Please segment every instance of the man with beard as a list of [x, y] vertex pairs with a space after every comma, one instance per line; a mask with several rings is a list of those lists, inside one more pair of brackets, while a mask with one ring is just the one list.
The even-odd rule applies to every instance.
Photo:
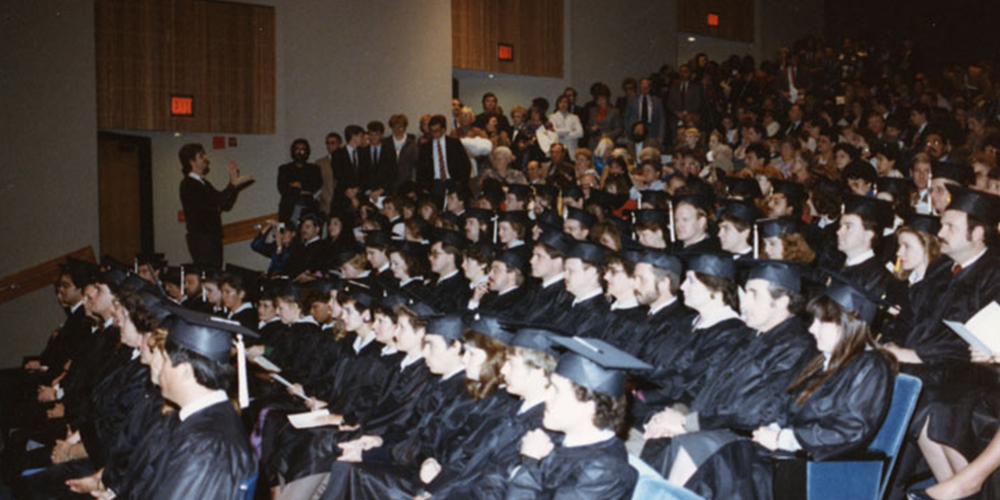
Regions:
[[180, 185], [180, 195], [186, 222], [188, 248], [193, 262], [218, 268], [222, 266], [223, 254], [221, 212], [231, 210], [240, 191], [254, 180], [249, 174], [241, 174], [235, 162], [230, 161], [227, 165], [229, 182], [223, 191], [217, 191], [205, 177], [208, 173], [210, 162], [207, 158], [203, 146], [195, 142], [183, 146], [178, 153], [184, 177]]
[[284, 221], [292, 220], [296, 222], [301, 214], [316, 210], [318, 206], [314, 195], [323, 188], [323, 180], [318, 166], [308, 162], [311, 151], [309, 143], [304, 139], [297, 139], [292, 143], [291, 150], [292, 162], [279, 166], [277, 185], [281, 197], [279, 204], [279, 220]]

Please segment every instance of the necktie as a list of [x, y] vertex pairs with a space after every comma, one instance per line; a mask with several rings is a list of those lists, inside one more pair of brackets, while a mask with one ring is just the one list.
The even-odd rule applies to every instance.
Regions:
[[441, 145], [441, 139], [435, 141], [438, 154], [438, 174], [440, 180], [447, 180], [447, 171], [445, 165], [445, 160], [444, 153], [443, 149]]
[[640, 120], [644, 123], [649, 123], [648, 99], [648, 95], [643, 95], [641, 101], [641, 113]]
[[378, 163], [378, 158], [379, 148], [380, 147], [376, 146], [372, 148], [372, 155], [373, 165], [377, 165]]
[[962, 269], [962, 265], [960, 264], [955, 264], [952, 269], [952, 271], [953, 275], [957, 275]]
[[686, 99], [686, 96], [687, 82], [683, 82], [681, 85], [680, 96], [682, 109], [685, 103]]
[[352, 166], [356, 172], [358, 166], [357, 151], [356, 149], [352, 151], [352, 156], [351, 160], [352, 162]]

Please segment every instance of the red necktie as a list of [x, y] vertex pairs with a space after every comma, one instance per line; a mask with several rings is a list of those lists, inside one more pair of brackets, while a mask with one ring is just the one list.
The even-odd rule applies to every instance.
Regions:
[[962, 265], [960, 264], [955, 264], [952, 269], [952, 271], [953, 275], [957, 275], [962, 269]]
[[440, 180], [447, 180], [447, 171], [445, 167], [445, 159], [443, 149], [441, 145], [441, 139], [435, 141], [438, 154], [438, 171]]

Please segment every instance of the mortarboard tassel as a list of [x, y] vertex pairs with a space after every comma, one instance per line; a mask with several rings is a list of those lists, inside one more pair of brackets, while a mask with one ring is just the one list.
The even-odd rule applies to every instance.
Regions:
[[246, 361], [246, 352], [242, 334], [238, 334], [236, 338], [238, 373], [238, 399], [241, 409], [247, 408], [249, 404], [249, 397], [247, 384]]

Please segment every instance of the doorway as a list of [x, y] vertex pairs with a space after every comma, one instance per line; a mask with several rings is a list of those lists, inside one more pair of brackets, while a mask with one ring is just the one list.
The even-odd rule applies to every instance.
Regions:
[[153, 236], [151, 146], [151, 138], [99, 131], [98, 136], [100, 246], [102, 255], [108, 255], [125, 264], [131, 264], [138, 253], [153, 253], [154, 245]]

